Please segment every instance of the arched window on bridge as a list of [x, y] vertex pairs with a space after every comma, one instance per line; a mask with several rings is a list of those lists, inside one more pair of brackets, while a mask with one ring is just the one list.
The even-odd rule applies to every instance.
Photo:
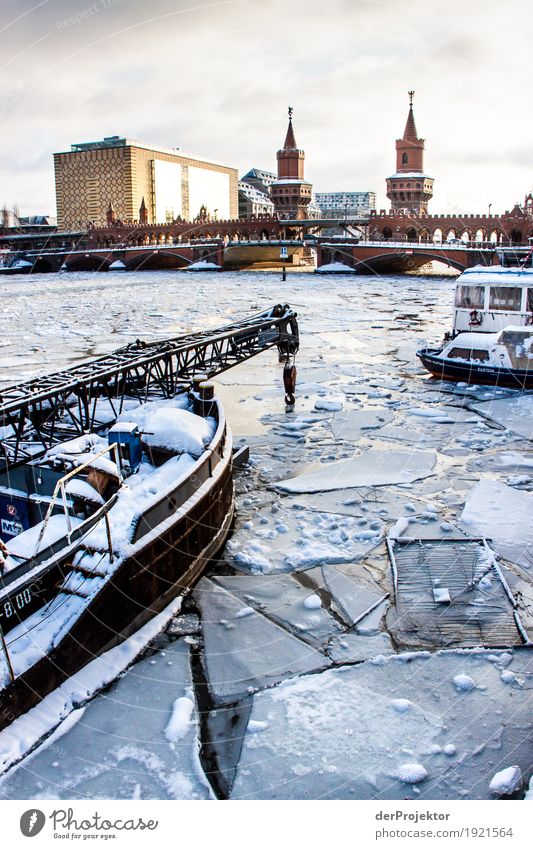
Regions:
[[457, 234], [456, 229], [452, 228], [448, 230], [446, 238], [448, 242], [449, 241], [457, 238]]
[[404, 152], [402, 156], [402, 165], [407, 165], [408, 163], [408, 154]]
[[490, 234], [489, 241], [495, 244], [498, 244], [500, 240], [499, 236], [498, 231], [494, 230], [492, 230]]
[[485, 232], [482, 228], [478, 228], [476, 231], [475, 236], [475, 241], [480, 243], [485, 241], [486, 240], [486, 236]]
[[392, 229], [389, 227], [384, 227], [382, 231], [382, 236], [385, 240], [389, 240], [392, 239]]
[[419, 234], [419, 241], [422, 242], [426, 243], [430, 241], [430, 234], [427, 228], [422, 228], [422, 229]]
[[418, 241], [417, 240], [417, 235], [416, 230], [413, 226], [407, 230], [406, 235], [407, 241], [412, 242]]
[[465, 229], [462, 233], [461, 236], [461, 241], [465, 243], [467, 243], [471, 241], [471, 235], [469, 231]]
[[510, 238], [511, 245], [512, 244], [521, 244], [522, 240], [522, 232], [516, 228], [511, 231], [509, 238]]
[[433, 237], [433, 242], [437, 244], [441, 244], [443, 239], [443, 235], [442, 230], [441, 228], [437, 228], [434, 230]]

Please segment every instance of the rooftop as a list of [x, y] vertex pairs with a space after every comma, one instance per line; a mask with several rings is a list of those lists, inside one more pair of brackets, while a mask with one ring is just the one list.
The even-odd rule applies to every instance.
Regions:
[[130, 138], [115, 135], [96, 141], [76, 143], [72, 144], [70, 151], [61, 151], [58, 153], [76, 153], [93, 150], [106, 149], [121, 147], [134, 147], [159, 153], [177, 156], [188, 159], [228, 168], [231, 167], [214, 159], [204, 157], [182, 151], [179, 147], [169, 148], [152, 145]]

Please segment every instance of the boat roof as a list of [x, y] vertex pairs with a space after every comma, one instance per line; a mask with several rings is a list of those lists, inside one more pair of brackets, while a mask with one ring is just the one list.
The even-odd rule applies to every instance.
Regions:
[[508, 325], [500, 330], [492, 333], [482, 332], [463, 332], [456, 335], [446, 346], [446, 348], [460, 347], [471, 348], [486, 349], [491, 345], [495, 344], [506, 334], [519, 334], [527, 337], [533, 335], [533, 326], [512, 325]]
[[528, 268], [493, 266], [489, 267], [478, 265], [464, 271], [457, 279], [457, 285], [477, 285], [496, 284], [499, 286], [533, 286], [533, 268]]

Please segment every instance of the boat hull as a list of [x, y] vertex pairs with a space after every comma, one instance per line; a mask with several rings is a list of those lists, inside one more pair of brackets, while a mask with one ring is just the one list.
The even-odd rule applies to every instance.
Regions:
[[511, 369], [456, 361], [440, 356], [438, 352], [426, 349], [417, 352], [417, 356], [426, 369], [435, 377], [441, 380], [446, 380], [454, 382], [464, 382], [473, 384], [490, 385], [518, 389], [533, 389], [533, 370]]
[[[232, 442], [228, 437], [215, 473], [193, 498], [193, 503], [184, 510], [178, 510], [175, 517], [165, 520], [164, 525], [141, 538], [130, 555], [124, 558], [83, 610], [56, 647], [1, 691], [0, 730], [38, 703], [67, 679], [96, 657], [123, 641], [168, 605], [174, 598], [187, 590], [197, 581], [209, 562], [222, 548], [230, 532], [234, 513], [234, 491], [231, 460]], [[68, 570], [67, 563], [62, 563], [61, 574]]]

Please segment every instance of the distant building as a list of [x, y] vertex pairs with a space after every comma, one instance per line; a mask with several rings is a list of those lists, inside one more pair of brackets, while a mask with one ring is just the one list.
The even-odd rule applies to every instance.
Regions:
[[358, 218], [369, 215], [371, 210], [375, 210], [376, 206], [376, 192], [340, 192], [319, 192], [315, 193], [314, 198], [322, 213], [323, 218], [342, 219]]
[[312, 198], [312, 185], [304, 179], [304, 166], [305, 152], [297, 146], [292, 123], [292, 107], [289, 107], [289, 123], [283, 148], [277, 151], [278, 172], [277, 177], [270, 187], [270, 194], [278, 215], [282, 219], [297, 219], [302, 220], [308, 218], [308, 208]]
[[106, 225], [110, 208], [116, 221], [128, 222], [141, 220], [141, 207], [144, 223], [166, 223], [178, 220], [192, 221], [201, 217], [213, 219], [235, 219], [238, 215], [238, 175], [236, 170], [218, 163], [183, 154], [177, 149], [156, 148], [130, 139], [113, 136], [99, 141], [71, 145], [71, 151], [54, 154], [57, 212], [58, 226], [63, 229], [93, 224]]
[[264, 191], [259, 190], [256, 186], [241, 179], [238, 184], [239, 192], [239, 218], [246, 218], [255, 217], [259, 215], [274, 215], [275, 211], [274, 205], [268, 194]]
[[261, 169], [253, 168], [242, 177], [242, 181], [247, 183], [253, 186], [260, 191], [269, 195], [271, 186], [276, 180], [276, 175], [272, 172], [266, 171]]
[[387, 188], [387, 195], [391, 203], [391, 211], [402, 211], [417, 215], [427, 214], [428, 204], [432, 197], [434, 180], [424, 172], [424, 151], [425, 143], [424, 139], [418, 137], [413, 110], [413, 101], [414, 91], [409, 91], [410, 105], [407, 121], [402, 139], [396, 140], [396, 172], [386, 180]]

